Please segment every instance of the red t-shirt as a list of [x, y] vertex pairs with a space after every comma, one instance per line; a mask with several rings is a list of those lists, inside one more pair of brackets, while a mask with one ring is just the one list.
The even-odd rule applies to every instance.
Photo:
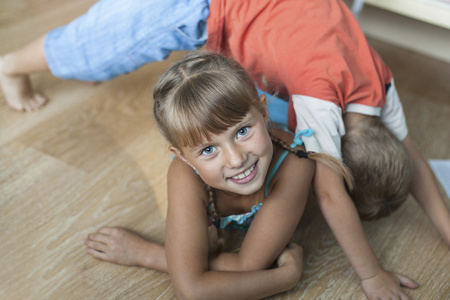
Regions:
[[[380, 57], [368, 44], [357, 22], [344, 2], [337, 0], [320, 0], [316, 1], [298, 0], [256, 0], [252, 1], [232, 0], [212, 0], [210, 8], [210, 15], [207, 22], [208, 36], [206, 48], [234, 58], [250, 72], [259, 88], [270, 93], [278, 92], [279, 97], [291, 100], [293, 95], [303, 95], [331, 102], [341, 108], [344, 114], [349, 103], [383, 108], [385, 104], [385, 85], [391, 81], [391, 73]], [[290, 129], [294, 132], [296, 125], [295, 113], [290, 100], [290, 106], [288, 120]]]

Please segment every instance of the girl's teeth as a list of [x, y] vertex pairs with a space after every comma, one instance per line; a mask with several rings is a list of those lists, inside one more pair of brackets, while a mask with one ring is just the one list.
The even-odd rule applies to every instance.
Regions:
[[231, 177], [234, 179], [242, 179], [248, 176], [254, 169], [254, 166], [256, 165], [252, 165], [251, 167], [244, 172], [235, 176]]

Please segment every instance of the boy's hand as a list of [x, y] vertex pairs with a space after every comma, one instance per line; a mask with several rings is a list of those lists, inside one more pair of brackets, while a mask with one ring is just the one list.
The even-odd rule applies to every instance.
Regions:
[[362, 280], [362, 285], [363, 289], [369, 300], [374, 299], [410, 299], [409, 296], [404, 293], [401, 287], [406, 287], [412, 289], [418, 288], [418, 284], [409, 278], [399, 274], [391, 272], [384, 271], [368, 279]]

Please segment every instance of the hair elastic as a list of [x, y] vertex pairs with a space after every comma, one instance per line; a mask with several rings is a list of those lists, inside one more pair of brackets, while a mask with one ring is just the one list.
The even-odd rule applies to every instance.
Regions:
[[299, 150], [294, 153], [298, 156], [296, 157], [302, 158], [306, 158], [307, 160], [308, 156], [308, 153], [303, 151], [304, 150]]

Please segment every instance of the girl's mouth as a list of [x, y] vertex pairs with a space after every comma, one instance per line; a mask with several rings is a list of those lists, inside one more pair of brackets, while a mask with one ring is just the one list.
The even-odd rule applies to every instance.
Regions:
[[255, 163], [249, 168], [243, 172], [232, 177], [229, 177], [228, 179], [235, 183], [242, 184], [250, 182], [256, 175], [257, 171], [257, 163]]

